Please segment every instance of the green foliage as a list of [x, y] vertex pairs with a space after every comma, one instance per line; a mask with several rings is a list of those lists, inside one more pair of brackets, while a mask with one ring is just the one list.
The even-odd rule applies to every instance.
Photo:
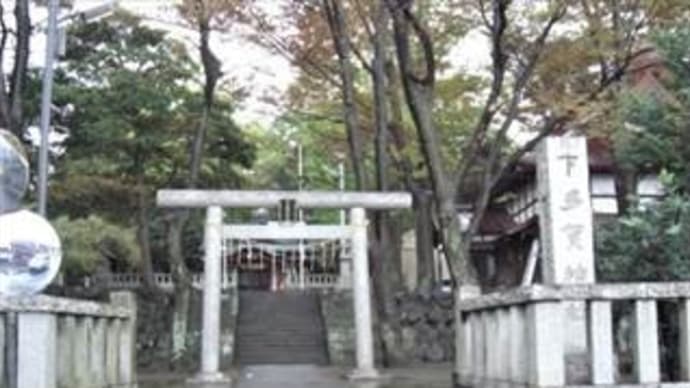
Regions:
[[597, 267], [598, 281], [609, 282], [632, 281], [669, 281], [690, 279], [690, 253], [686, 247], [690, 237], [690, 196], [681, 194], [672, 194], [656, 204], [633, 209], [623, 217], [599, 227], [596, 234]]
[[138, 19], [126, 14], [120, 14], [101, 22], [77, 25], [71, 32], [66, 59], [68, 70], [58, 83], [57, 98], [73, 104], [76, 108], [71, 136], [68, 141], [68, 156], [73, 163], [71, 167], [101, 176], [133, 176], [164, 179], [157, 174], [167, 172], [160, 165], [161, 158], [170, 161], [184, 144], [184, 133], [180, 125], [178, 107], [191, 97], [186, 84], [192, 79], [195, 67], [179, 44], [165, 37], [165, 33], [139, 25]]
[[437, 81], [436, 90], [437, 95], [435, 100], [434, 113], [435, 123], [443, 142], [443, 154], [448, 166], [457, 164], [458, 153], [467, 143], [480, 112], [475, 96], [470, 93], [474, 90], [478, 90], [484, 86], [484, 82], [478, 77], [460, 73], [450, 77]]
[[625, 167], [637, 170], [644, 170], [666, 168], [675, 171], [683, 168], [679, 153], [668, 151], [675, 148], [679, 138], [679, 134], [672, 119], [672, 115], [667, 106], [651, 96], [647, 95], [629, 94], [622, 98], [623, 116], [626, 123], [623, 128], [615, 133], [616, 155], [617, 160]]
[[662, 83], [638, 90], [632, 90], [621, 98], [618, 122], [623, 123], [614, 134], [616, 159], [622, 168], [635, 172], [662, 171], [661, 180], [670, 194], [656, 205], [641, 207], [633, 203], [625, 216], [609, 224], [601, 226], [597, 232], [597, 265], [601, 281], [665, 281], [690, 279], [690, 253], [687, 246], [690, 235], [690, 135], [687, 130], [690, 121], [687, 112], [690, 107], [690, 68], [688, 62], [690, 51], [687, 42], [690, 37], [690, 27], [683, 26], [669, 28], [652, 35], [654, 46], [663, 60], [664, 67], [656, 69], [655, 77]]
[[626, 123], [615, 133], [616, 156], [622, 166], [637, 171], [665, 169], [680, 177], [684, 190], [690, 188], [690, 134], [687, 130], [690, 121], [687, 113], [690, 108], [690, 68], [688, 62], [690, 51], [687, 42], [690, 37], [690, 27], [685, 26], [671, 28], [652, 34], [655, 46], [663, 60], [664, 68], [657, 71], [657, 77], [661, 82], [658, 88], [630, 92], [621, 99], [620, 122]]
[[[206, 119], [206, 133], [197, 187], [236, 188], [243, 182], [238, 167], [247, 168], [254, 162], [255, 150], [233, 120], [233, 95], [222, 89], [217, 91], [214, 104], [207, 116], [200, 81], [200, 69], [190, 56], [184, 44], [174, 39], [166, 32], [148, 27], [137, 17], [123, 12], [118, 13], [94, 23], [75, 23], [68, 34], [67, 51], [56, 74], [54, 99], [57, 106], [73, 105], [75, 111], [63, 125], [69, 128], [64, 154], [55, 164], [56, 170], [51, 180], [51, 214], [77, 220], [92, 220], [92, 216], [104, 223], [118, 225], [129, 233], [128, 227], [136, 226], [139, 232], [150, 232], [147, 240], [126, 240], [143, 245], [136, 252], [152, 252], [151, 259], [156, 270], [167, 266], [167, 218], [171, 212], [154, 209], [154, 192], [161, 187], [182, 187], [188, 184], [193, 138]], [[102, 250], [102, 234], [90, 236], [75, 236], [76, 251], [69, 260], [68, 271], [77, 275], [91, 271], [99, 264], [95, 254], [86, 253], [95, 246]], [[185, 256], [196, 257], [201, 235], [185, 232], [183, 244]], [[82, 234], [100, 229], [97, 225], [86, 226], [84, 221], [68, 228]], [[188, 226], [190, 230], [198, 230], [203, 220], [193, 216]], [[109, 230], [110, 234], [117, 235], [116, 230]]]
[[[245, 172], [247, 178], [252, 180], [254, 188], [274, 190], [297, 190], [300, 186], [305, 190], [337, 190], [339, 181], [338, 163], [342, 162], [347, 165], [346, 137], [344, 127], [325, 118], [319, 120], [296, 114], [286, 114], [278, 120], [269, 128], [255, 126], [247, 129], [246, 134], [257, 147], [257, 155], [256, 162], [251, 169]], [[336, 211], [321, 211], [311, 210], [308, 215], [310, 220], [316, 222], [336, 222], [338, 218]], [[304, 175], [301, 182], [298, 173], [298, 145], [302, 146]], [[346, 182], [346, 186], [351, 189], [353, 182]], [[347, 174], [348, 181], [353, 178]]]
[[[122, 224], [129, 223], [136, 204], [135, 191], [145, 189], [151, 202], [153, 189], [163, 186], [183, 186], [189, 170], [191, 141], [203, 118], [203, 97], [196, 78], [199, 69], [189, 56], [183, 44], [174, 40], [164, 32], [144, 26], [139, 19], [126, 13], [118, 13], [97, 23], [77, 24], [70, 32], [65, 65], [56, 78], [56, 101], [59, 105], [72, 104], [76, 109], [68, 125], [71, 132], [66, 144], [67, 151], [57, 167], [54, 191], [61, 208], [59, 213], [82, 217], [94, 211]], [[254, 148], [246, 142], [232, 119], [232, 102], [227, 94], [219, 93], [208, 119], [204, 156], [200, 172], [199, 187], [237, 187], [241, 180], [235, 166], [250, 166], [254, 158]]]
[[134, 231], [130, 228], [125, 228], [109, 222], [97, 216], [92, 215], [87, 218], [71, 219], [67, 217], [60, 217], [52, 222], [61, 239], [63, 250], [63, 260], [62, 269], [68, 277], [78, 277], [94, 273], [101, 266], [113, 266], [125, 269], [136, 267], [139, 263], [139, 253]]

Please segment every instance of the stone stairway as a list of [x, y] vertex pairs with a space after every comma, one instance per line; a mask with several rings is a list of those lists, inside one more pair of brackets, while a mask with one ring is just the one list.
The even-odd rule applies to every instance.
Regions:
[[308, 292], [294, 291], [273, 293], [268, 291], [242, 290], [239, 296], [239, 314], [237, 320], [235, 348], [235, 360], [240, 365], [283, 364], [300, 364], [323, 365], [328, 364], [328, 359], [325, 332], [317, 294]]

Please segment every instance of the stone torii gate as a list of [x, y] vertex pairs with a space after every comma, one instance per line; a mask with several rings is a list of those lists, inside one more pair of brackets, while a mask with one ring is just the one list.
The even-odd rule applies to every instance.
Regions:
[[229, 377], [219, 371], [220, 334], [221, 252], [223, 220], [223, 207], [242, 208], [276, 207], [283, 200], [294, 201], [299, 208], [317, 208], [350, 209], [350, 224], [344, 227], [349, 229], [352, 244], [353, 266], [353, 285], [356, 339], [356, 368], [349, 377], [356, 379], [376, 379], [378, 375], [374, 362], [373, 336], [371, 315], [368, 252], [366, 209], [385, 210], [410, 208], [412, 204], [411, 194], [403, 192], [351, 192], [329, 191], [296, 191], [162, 190], [157, 192], [157, 205], [161, 207], [174, 208], [207, 208], [204, 241], [205, 252], [204, 261], [202, 344], [201, 355], [201, 371], [194, 380], [200, 383], [229, 382]]

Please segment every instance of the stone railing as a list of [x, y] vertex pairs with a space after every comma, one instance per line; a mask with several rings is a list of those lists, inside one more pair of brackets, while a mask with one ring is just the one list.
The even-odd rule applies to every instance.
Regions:
[[[678, 375], [686, 387], [690, 381], [690, 283], [636, 283], [630, 284], [567, 286], [557, 287], [533, 286], [502, 293], [490, 294], [458, 301], [458, 307], [456, 383], [460, 386], [501, 386], [560, 387], [569, 385], [588, 386], [661, 386], [660, 351], [658, 332], [657, 303], [661, 301], [680, 301], [678, 318], [680, 337], [677, 356], [681, 361]], [[616, 352], [614, 348], [612, 302], [629, 301], [633, 304], [632, 340], [634, 381], [617, 382]], [[586, 310], [581, 313], [586, 333], [582, 338], [586, 348], [584, 353], [589, 366], [588, 381], [568, 384], [565, 344], [580, 334], [571, 332], [567, 329], [574, 305]]]
[[[304, 280], [304, 285], [305, 289], [339, 288], [351, 288], [351, 284], [343, 284], [342, 279], [338, 274], [306, 274]], [[301, 284], [299, 275], [295, 274], [287, 275], [286, 282], [286, 287], [289, 289], [299, 289]]]
[[129, 292], [117, 292], [111, 294], [110, 304], [46, 296], [20, 297], [0, 297], [0, 354], [0, 369], [0, 386], [42, 388], [71, 387], [77, 388], [86, 387], [100, 388], [111, 387], [136, 387], [136, 303], [134, 295]]
[[[112, 273], [114, 274], [100, 275], [92, 279], [90, 278], [84, 282], [91, 284], [95, 282], [105, 285], [111, 289], [136, 289], [141, 287], [144, 282], [143, 275], [138, 273]], [[158, 288], [167, 291], [172, 291], [174, 288], [174, 282], [172, 274], [168, 273], [154, 273], [153, 278], [154, 282]], [[230, 272], [221, 277], [221, 285], [223, 289], [235, 288], [237, 284], [237, 276], [236, 272]], [[192, 286], [200, 290], [203, 286], [203, 274], [196, 273], [192, 275]]]

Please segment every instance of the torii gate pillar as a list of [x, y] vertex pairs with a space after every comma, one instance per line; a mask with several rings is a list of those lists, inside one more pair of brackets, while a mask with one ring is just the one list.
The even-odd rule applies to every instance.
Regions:
[[350, 219], [352, 230], [353, 279], [353, 296], [356, 336], [356, 357], [357, 367], [349, 377], [353, 379], [374, 379], [378, 377], [374, 362], [373, 336], [370, 300], [370, 295], [367, 230], [368, 224], [365, 209], [361, 208], [353, 208], [350, 212]]
[[230, 378], [219, 371], [220, 331], [221, 248], [222, 242], [222, 207], [239, 207], [250, 208], [275, 206], [282, 200], [294, 200], [300, 208], [321, 208], [350, 209], [351, 232], [353, 259], [353, 284], [356, 339], [356, 368], [349, 377], [355, 380], [377, 379], [379, 375], [375, 367], [370, 292], [370, 276], [369, 272], [366, 209], [386, 210], [411, 207], [412, 199], [410, 193], [400, 192], [377, 192], [241, 191], [163, 190], [157, 194], [157, 205], [163, 207], [188, 207], [207, 208], [206, 227], [204, 238], [205, 253], [204, 274], [201, 371], [192, 382], [201, 384], [230, 382]]

